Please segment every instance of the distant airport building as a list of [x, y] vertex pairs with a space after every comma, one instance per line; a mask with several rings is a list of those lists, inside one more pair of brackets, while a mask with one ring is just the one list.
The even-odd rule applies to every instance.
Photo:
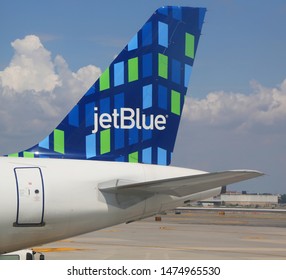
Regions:
[[222, 194], [219, 196], [200, 201], [201, 202], [203, 206], [213, 206], [211, 205], [220, 206], [233, 206], [254, 207], [261, 207], [270, 208], [277, 207], [278, 205], [279, 195], [267, 194], [248, 194], [245, 192], [239, 193], [241, 192], [227, 192], [229, 193]]
[[227, 193], [221, 195], [221, 201], [222, 205], [229, 206], [238, 206], [259, 207], [276, 207], [278, 204], [278, 200], [279, 196], [278, 195], [266, 194], [227, 194]]

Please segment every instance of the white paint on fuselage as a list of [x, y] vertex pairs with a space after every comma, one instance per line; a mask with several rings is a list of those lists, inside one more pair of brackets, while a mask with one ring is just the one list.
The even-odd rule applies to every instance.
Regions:
[[[115, 179], [137, 182], [142, 182], [206, 173], [198, 170], [142, 164], [95, 161], [52, 159], [4, 158], [0, 158], [0, 218], [1, 222], [0, 233], [0, 254], [2, 253], [30, 247], [62, 239], [145, 217], [182, 205], [183, 201], [192, 198], [196, 199], [201, 196], [206, 197], [220, 193], [220, 188], [181, 198], [168, 195], [155, 195], [136, 203], [131, 203], [129, 207], [122, 207], [113, 203], [109, 203], [108, 198], [98, 189], [98, 185]], [[13, 226], [16, 220], [17, 210], [17, 188], [14, 168], [39, 167], [42, 173], [44, 186], [44, 226], [20, 227]]]

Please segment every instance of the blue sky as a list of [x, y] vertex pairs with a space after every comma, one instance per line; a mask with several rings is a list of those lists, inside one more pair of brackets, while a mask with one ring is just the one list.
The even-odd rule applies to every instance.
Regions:
[[[213, 171], [242, 168], [259, 169], [269, 175], [247, 183], [233, 185], [232, 189], [245, 189], [249, 191], [282, 193], [286, 193], [285, 179], [286, 155], [286, 70], [286, 38], [285, 34], [286, 18], [286, 1], [275, 0], [271, 2], [255, 0], [249, 1], [214, 0], [204, 1], [150, 1], [116, 1], [68, 0], [58, 1], [12, 0], [0, 2], [0, 127], [1, 131], [0, 154], [7, 153], [32, 145], [49, 132], [61, 119], [73, 104], [83, 93], [82, 88], [94, 80], [89, 73], [98, 74], [103, 71], [149, 17], [156, 8], [163, 5], [203, 6], [208, 9], [198, 50], [190, 85], [190, 94], [192, 98], [185, 106], [186, 110], [178, 137], [178, 144], [175, 150], [173, 164], [188, 167]], [[21, 53], [30, 46], [28, 40], [22, 41], [28, 35], [34, 35], [42, 45], [41, 59], [22, 65], [29, 74], [34, 69], [48, 74], [51, 85], [42, 86], [38, 84], [44, 77], [36, 76], [29, 86], [24, 85], [23, 77], [11, 87], [12, 80], [4, 79], [4, 74], [9, 72], [21, 59]], [[33, 44], [40, 44], [35, 39]]]
[[[157, 7], [170, 4], [181, 5], [204, 6], [208, 9], [198, 56], [202, 70], [198, 69], [193, 86], [199, 94], [215, 89], [224, 89], [249, 91], [249, 80], [262, 81], [265, 86], [272, 86], [279, 83], [285, 78], [283, 72], [286, 58], [284, 53], [286, 40], [284, 34], [286, 7], [285, 1], [276, 0], [271, 4], [267, 1], [233, 1], [229, 0], [205, 1], [103, 1], [79, 0], [49, 1], [17, 1], [13, 0], [0, 3], [0, 22], [3, 29], [0, 40], [1, 46], [0, 63], [1, 69], [7, 65], [13, 53], [9, 43], [18, 38], [22, 38], [28, 34], [34, 34], [40, 37], [45, 46], [54, 56], [60, 54], [65, 58], [72, 70], [76, 70], [82, 66], [90, 64], [98, 65], [102, 70], [107, 67], [113, 58], [140, 27]], [[269, 69], [275, 68], [275, 73]]]

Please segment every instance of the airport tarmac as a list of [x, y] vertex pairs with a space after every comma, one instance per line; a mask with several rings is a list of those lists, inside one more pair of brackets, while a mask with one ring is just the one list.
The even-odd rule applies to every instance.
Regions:
[[266, 212], [248, 212], [198, 211], [183, 210], [180, 215], [172, 212], [160, 216], [162, 221], [155, 221], [154, 217], [128, 224], [123, 224], [98, 231], [38, 247], [36, 250], [43, 252], [48, 260], [101, 260], [110, 259], [114, 260], [147, 259], [155, 259], [162, 260], [166, 259], [207, 260], [245, 260], [249, 259], [262, 260], [273, 260], [286, 259], [286, 213]]

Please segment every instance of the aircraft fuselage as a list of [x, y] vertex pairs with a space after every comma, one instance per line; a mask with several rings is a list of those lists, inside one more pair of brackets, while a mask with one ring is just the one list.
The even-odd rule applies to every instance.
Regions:
[[97, 230], [118, 224], [136, 220], [153, 215], [159, 212], [179, 206], [188, 198], [198, 199], [220, 193], [221, 187], [186, 197], [178, 197], [162, 194], [146, 196], [119, 195], [115, 193], [105, 193], [100, 190], [100, 186], [114, 184], [110, 180], [114, 178], [133, 183], [204, 173], [201, 171], [181, 168], [127, 163], [123, 164], [114, 162], [48, 159], [4, 158], [0, 159], [0, 205], [4, 211], [0, 213], [1, 218], [0, 237], [0, 254], [46, 243]]

